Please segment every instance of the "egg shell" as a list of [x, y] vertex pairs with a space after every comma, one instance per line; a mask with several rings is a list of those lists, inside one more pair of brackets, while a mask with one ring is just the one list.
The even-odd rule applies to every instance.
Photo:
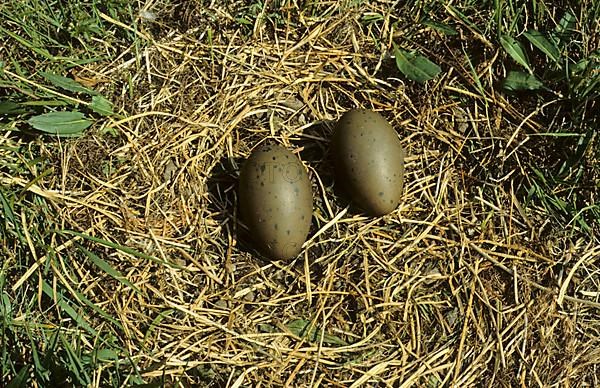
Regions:
[[311, 224], [313, 200], [311, 186], [306, 169], [297, 157], [286, 148], [276, 145], [267, 145], [253, 152], [243, 165], [240, 173], [239, 184], [239, 200], [241, 215], [259, 249], [268, 257], [274, 259], [288, 259], [297, 256], [308, 234]]
[[345, 188], [353, 201], [370, 215], [377, 216], [392, 212], [400, 202], [403, 188], [404, 162], [405, 152], [396, 132], [383, 116], [376, 112], [364, 109], [354, 109], [343, 114], [336, 125], [331, 145], [337, 181]]

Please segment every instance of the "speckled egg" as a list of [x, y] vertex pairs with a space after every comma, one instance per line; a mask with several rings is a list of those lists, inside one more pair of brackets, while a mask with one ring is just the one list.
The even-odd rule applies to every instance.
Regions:
[[253, 152], [243, 165], [240, 173], [239, 184], [239, 202], [241, 215], [259, 249], [268, 257], [274, 259], [288, 259], [297, 256], [307, 237], [311, 224], [313, 199], [310, 181], [306, 169], [297, 157], [287, 149], [277, 145], [267, 145]]
[[405, 153], [395, 130], [379, 113], [370, 110], [356, 109], [347, 112], [342, 116], [336, 125], [331, 144], [332, 157], [334, 161], [337, 181], [345, 188], [353, 201], [370, 215], [377, 216], [392, 212], [400, 202], [403, 188], [404, 160]]

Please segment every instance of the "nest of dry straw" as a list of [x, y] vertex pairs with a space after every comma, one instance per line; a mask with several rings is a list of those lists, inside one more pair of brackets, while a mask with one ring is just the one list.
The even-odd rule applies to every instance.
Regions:
[[[121, 321], [123, 331], [118, 334], [143, 377], [194, 384], [283, 386], [440, 385], [471, 386], [486, 380], [490, 385], [549, 384], [592, 378], [600, 350], [598, 340], [597, 303], [574, 289], [593, 289], [593, 278], [577, 275], [565, 281], [570, 272], [557, 271], [557, 259], [597, 271], [593, 258], [600, 248], [588, 240], [571, 238], [551, 228], [542, 209], [524, 208], [521, 189], [527, 164], [544, 158], [519, 142], [540, 128], [527, 105], [519, 106], [490, 89], [480, 94], [460, 54], [459, 38], [469, 42], [467, 49], [480, 55], [479, 73], [493, 80], [497, 51], [465, 26], [459, 26], [463, 36], [443, 38], [433, 29], [421, 29], [411, 44], [437, 60], [445, 70], [439, 78], [424, 85], [406, 81], [399, 75], [389, 51], [406, 29], [414, 29], [410, 17], [394, 15], [386, 3], [335, 10], [340, 4], [323, 4], [315, 17], [290, 8], [279, 25], [265, 17], [242, 32], [233, 20], [235, 11], [224, 6], [205, 7], [190, 2], [163, 11], [138, 34], [148, 48], [129, 47], [116, 61], [88, 71], [109, 81], [101, 85], [127, 119], [109, 121], [83, 138], [63, 144], [61, 154], [53, 154], [58, 174], [40, 190], [61, 192], [59, 210], [65, 226], [153, 257], [153, 261], [74, 237], [123, 273], [137, 291], [89, 267], [70, 249], [61, 250], [62, 260], [72, 259], [83, 279], [78, 289]], [[297, 152], [309, 171], [315, 198], [313, 225], [306, 249], [292, 262], [267, 262], [252, 252], [237, 225], [236, 182], [240, 161], [269, 138]], [[383, 218], [365, 218], [334, 190], [327, 154], [332, 122], [348, 109], [358, 107], [380, 110], [397, 130], [407, 151], [404, 199], [397, 210]], [[366, 25], [359, 19], [370, 11], [384, 14], [384, 23]]]

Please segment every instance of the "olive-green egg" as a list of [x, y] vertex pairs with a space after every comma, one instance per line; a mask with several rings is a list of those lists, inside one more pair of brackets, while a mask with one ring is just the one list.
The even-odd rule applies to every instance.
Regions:
[[337, 181], [345, 188], [354, 202], [369, 214], [375, 216], [387, 214], [396, 209], [401, 199], [403, 186], [404, 164], [405, 153], [395, 130], [379, 113], [364, 109], [354, 109], [343, 114], [336, 125], [331, 144], [332, 155], [334, 162]]
[[259, 249], [267, 256], [273, 259], [287, 259], [297, 256], [306, 240], [311, 224], [313, 199], [310, 181], [306, 169], [297, 157], [287, 149], [277, 145], [268, 145], [254, 151], [242, 166], [239, 181], [239, 200], [241, 215]]

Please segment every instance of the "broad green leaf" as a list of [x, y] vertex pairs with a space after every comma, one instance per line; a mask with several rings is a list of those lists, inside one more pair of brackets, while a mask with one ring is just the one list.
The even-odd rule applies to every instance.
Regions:
[[104, 349], [99, 349], [96, 353], [96, 358], [103, 361], [114, 361], [118, 359], [119, 358], [117, 353], [113, 350], [108, 348], [102, 348]]
[[[301, 338], [303, 338], [311, 342], [321, 342], [321, 331], [314, 325], [311, 326], [311, 321], [307, 320], [299, 319], [290, 321], [285, 325], [292, 333]], [[325, 333], [323, 337], [323, 343], [331, 345], [339, 345], [344, 346], [348, 345], [348, 343], [336, 336]]]
[[19, 371], [17, 375], [4, 387], [7, 388], [25, 388], [27, 387], [27, 383], [29, 371], [29, 367], [27, 366], [23, 366]]
[[92, 122], [86, 118], [81, 112], [73, 111], [69, 112], [65, 111], [63, 112], [53, 112], [35, 116], [29, 119], [28, 123], [34, 128], [44, 132], [61, 136], [77, 136], [82, 134], [84, 130], [90, 126]]
[[396, 46], [394, 53], [398, 69], [408, 78], [414, 81], [422, 83], [435, 77], [441, 72], [441, 68], [422, 55], [411, 53]]
[[583, 58], [585, 59], [582, 59], [576, 63], [571, 65], [569, 69], [570, 69], [571, 74], [574, 75], [584, 72], [588, 67], [591, 61], [587, 58]]
[[430, 27], [446, 35], [456, 35], [458, 34], [457, 30], [452, 27], [442, 23], [431, 20], [425, 20], [420, 23], [426, 26]]
[[552, 60], [555, 62], [558, 62], [560, 58], [560, 54], [558, 49], [555, 43], [544, 36], [541, 32], [531, 29], [525, 32], [524, 31], [524, 36], [536, 47], [545, 54]]
[[114, 114], [113, 109], [112, 103], [108, 100], [102, 96], [92, 96], [92, 101], [90, 107], [93, 111], [99, 114], [106, 116], [110, 116]]
[[525, 52], [522, 46], [518, 41], [511, 37], [507, 35], [503, 35], [500, 39], [500, 43], [508, 54], [518, 63], [527, 69], [532, 74], [532, 70], [529, 64], [529, 61]]
[[82, 246], [78, 245], [78, 247], [98, 268], [106, 273], [124, 285], [132, 289], [138, 293], [141, 291], [134, 285], [124, 276], [117, 270], [112, 267], [111, 265], [101, 258], [94, 253], [86, 249]]
[[15, 103], [11, 101], [0, 101], [0, 114], [17, 114], [25, 112], [26, 111], [22, 108], [20, 104]]
[[560, 20], [558, 24], [555, 29], [555, 34], [559, 41], [561, 48], [567, 43], [571, 37], [576, 26], [576, 17], [569, 11], [567, 11]]
[[40, 73], [44, 78], [55, 86], [63, 89], [69, 91], [76, 93], [83, 93], [91, 95], [97, 95], [98, 93], [90, 89], [85, 87], [76, 81], [70, 78], [51, 73], [40, 71]]
[[537, 79], [534, 75], [519, 71], [511, 71], [503, 81], [503, 88], [509, 91], [535, 90], [539, 89], [543, 87], [543, 83]]

